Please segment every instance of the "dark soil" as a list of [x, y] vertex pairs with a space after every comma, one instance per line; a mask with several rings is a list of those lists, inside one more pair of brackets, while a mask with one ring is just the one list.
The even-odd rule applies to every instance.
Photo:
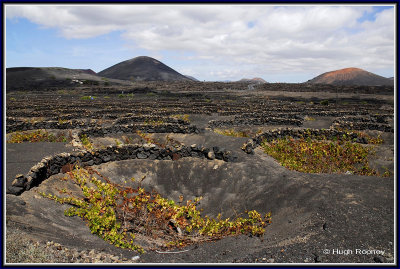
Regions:
[[[196, 125], [199, 130], [198, 134], [148, 134], [152, 139], [162, 142], [168, 137], [189, 146], [194, 144], [227, 149], [235, 153], [238, 159], [233, 162], [188, 157], [177, 160], [130, 160], [110, 162], [92, 167], [115, 182], [122, 184], [126, 179], [148, 175], [142, 185], [148, 189], [154, 189], [166, 197], [176, 200], [182, 194], [185, 200], [200, 196], [204, 197], [200, 204], [204, 214], [214, 217], [220, 212], [225, 217], [234, 218], [238, 214], [254, 209], [262, 213], [272, 212], [272, 221], [262, 238], [245, 235], [229, 237], [213, 242], [203, 243], [169, 251], [148, 251], [144, 254], [116, 248], [91, 233], [83, 221], [76, 217], [66, 217], [63, 212], [68, 207], [41, 197], [37, 191], [56, 193], [55, 186], [76, 190], [76, 186], [60, 181], [61, 173], [50, 177], [38, 186], [17, 196], [5, 194], [6, 209], [9, 231], [16, 227], [22, 236], [45, 245], [49, 240], [79, 251], [94, 250], [98, 253], [107, 253], [122, 260], [144, 263], [315, 263], [395, 263], [394, 210], [394, 133], [375, 130], [361, 130], [373, 134], [381, 134], [385, 142], [376, 146], [376, 156], [372, 163], [378, 167], [384, 167], [391, 172], [389, 177], [372, 177], [347, 174], [309, 174], [288, 170], [257, 148], [254, 155], [248, 155], [239, 148], [250, 138], [224, 136], [213, 132], [209, 125], [210, 120], [243, 119], [261, 119], [274, 115], [279, 118], [301, 116], [302, 126], [283, 126], [278, 124], [223, 126], [253, 132], [270, 130], [278, 127], [305, 128], [330, 128], [334, 120], [344, 115], [359, 115], [367, 118], [376, 114], [386, 115], [387, 124], [392, 124], [394, 115], [393, 96], [369, 94], [365, 98], [382, 102], [366, 102], [362, 99], [322, 105], [311, 100], [327, 93], [308, 91], [297, 103], [266, 91], [259, 90], [252, 92], [230, 89], [173, 89], [177, 84], [148, 83], [141, 86], [151, 88], [153, 94], [136, 93], [130, 98], [118, 96], [123, 88], [91, 88], [77, 94], [71, 94], [48, 90], [41, 94], [33, 92], [7, 92], [7, 118], [8, 124], [29, 119], [47, 121], [59, 119], [93, 121], [100, 126], [111, 126], [118, 118], [145, 115], [150, 118], [156, 116], [167, 118], [173, 115], [189, 115], [190, 124]], [[75, 149], [70, 145], [50, 143], [6, 144], [6, 187], [17, 173], [26, 174], [30, 167], [47, 155], [62, 152], [70, 152]], [[98, 147], [115, 143], [116, 138], [124, 142], [122, 136], [133, 136], [136, 142], [141, 140], [136, 134], [117, 133], [99, 137], [89, 137]], [[293, 98], [298, 94], [290, 91], [281, 91], [280, 96]], [[81, 96], [97, 96], [95, 100], [82, 100]], [[86, 262], [100, 262], [92, 258]]]

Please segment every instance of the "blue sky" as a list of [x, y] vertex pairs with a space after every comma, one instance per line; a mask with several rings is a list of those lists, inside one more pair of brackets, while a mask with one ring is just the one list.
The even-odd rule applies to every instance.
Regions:
[[238, 80], [245, 77], [260, 77], [270, 82], [303, 82], [325, 72], [348, 67], [357, 67], [387, 77], [394, 76], [394, 24], [395, 16], [393, 6], [335, 6], [317, 5], [299, 6], [243, 5], [239, 6], [225, 5], [189, 5], [183, 6], [159, 5], [118, 5], [104, 6], [82, 5], [78, 6], [42, 5], [8, 5], [6, 9], [6, 67], [29, 66], [44, 67], [57, 66], [61, 67], [91, 69], [98, 72], [119, 62], [143, 55], [154, 57], [183, 74], [193, 76], [200, 80], [212, 81], [225, 80]]

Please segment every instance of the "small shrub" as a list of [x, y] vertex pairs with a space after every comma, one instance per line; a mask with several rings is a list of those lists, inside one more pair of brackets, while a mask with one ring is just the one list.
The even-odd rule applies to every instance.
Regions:
[[120, 98], [133, 98], [134, 96], [134, 94], [132, 93], [124, 94], [122, 93], [117, 96]]
[[145, 125], [156, 126], [157, 126], [165, 124], [165, 122], [161, 119], [156, 119], [158, 120], [152, 119], [146, 119], [144, 122]]
[[91, 150], [93, 149], [93, 146], [89, 138], [86, 134], [82, 134], [84, 135], [81, 135], [80, 139], [81, 139], [82, 144], [86, 149]]
[[82, 95], [81, 100], [93, 100], [97, 98], [96, 96], [83, 96]]
[[269, 142], [265, 141], [262, 144], [264, 151], [276, 159], [282, 165], [292, 170], [308, 173], [343, 173], [350, 171], [362, 175], [378, 175], [377, 171], [369, 167], [368, 157], [374, 153], [372, 148], [348, 141], [344, 140], [330, 141], [321, 141], [301, 138], [296, 140], [292, 138], [275, 139]]
[[233, 129], [223, 129], [225, 130], [219, 129], [214, 129], [214, 132], [222, 135], [236, 137], [249, 137], [249, 134], [246, 132], [240, 131], [236, 131]]
[[58, 124], [61, 124], [59, 125], [64, 124], [70, 122], [67, 120], [62, 120], [60, 117], [58, 120]]
[[30, 142], [34, 143], [35, 142], [68, 142], [68, 139], [63, 132], [59, 133], [56, 135], [51, 134], [44, 130], [37, 130], [35, 131], [26, 131], [22, 132], [18, 131], [12, 134], [10, 138], [7, 142], [8, 143], [15, 143]]
[[163, 145], [159, 143], [150, 137], [150, 135], [139, 130], [137, 130], [136, 133], [138, 135], [149, 144], [154, 144], [160, 147], [165, 148], [165, 145]]
[[119, 139], [115, 139], [115, 142], [117, 146], [121, 145], [122, 143]]
[[[384, 140], [382, 138], [380, 134], [376, 137], [373, 137], [366, 134], [364, 134], [369, 144], [383, 144]], [[360, 134], [362, 134], [361, 131]]]
[[183, 114], [174, 114], [176, 115], [171, 115], [172, 118], [174, 118], [182, 120], [186, 122], [190, 122], [189, 117], [189, 115], [187, 114], [181, 115]]
[[329, 105], [329, 101], [328, 100], [324, 100], [320, 102], [321, 105], [325, 105], [325, 106]]
[[125, 144], [132, 144], [133, 140], [131, 137], [127, 136], [122, 136], [122, 138]]
[[308, 116], [307, 116], [303, 119], [306, 121], [315, 121], [315, 118]]
[[57, 93], [60, 94], [64, 95], [68, 94], [68, 91], [64, 89], [62, 90], [57, 90]]

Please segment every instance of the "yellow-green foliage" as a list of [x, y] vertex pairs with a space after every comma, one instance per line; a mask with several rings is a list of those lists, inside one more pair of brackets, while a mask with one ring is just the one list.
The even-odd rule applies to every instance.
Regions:
[[138, 135], [144, 140], [148, 143], [151, 144], [157, 144], [157, 143], [153, 138], [152, 140], [151, 136], [146, 133], [142, 132], [141, 130], [137, 130], [136, 133]]
[[240, 131], [236, 131], [233, 129], [214, 129], [214, 133], [215, 132], [222, 135], [236, 137], [249, 137], [249, 134], [246, 132]]
[[76, 196], [64, 189], [59, 191], [62, 197], [41, 192], [41, 195], [63, 204], [73, 205], [64, 212], [66, 216], [78, 216], [87, 221], [91, 231], [108, 242], [118, 247], [131, 249], [140, 252], [145, 252], [142, 247], [134, 243], [135, 234], [145, 235], [163, 241], [165, 247], [181, 247], [196, 242], [215, 240], [227, 236], [241, 234], [251, 234], [255, 236], [263, 236], [265, 228], [271, 221], [270, 212], [263, 216], [255, 210], [247, 212], [248, 218], [237, 217], [233, 220], [228, 219], [222, 219], [220, 214], [216, 219], [201, 216], [201, 212], [196, 207], [201, 199], [201, 197], [183, 203], [182, 195], [178, 204], [171, 200], [164, 198], [154, 191], [148, 192], [139, 185], [137, 188], [126, 187], [111, 182], [92, 169], [86, 170], [76, 167], [65, 180], [71, 180], [81, 188], [84, 198]]
[[44, 130], [37, 130], [35, 131], [26, 131], [22, 132], [18, 131], [12, 134], [10, 138], [7, 142], [8, 143], [21, 143], [25, 141], [30, 142], [67, 142], [68, 140], [66, 136], [62, 133], [56, 136]]
[[304, 119], [304, 120], [309, 121], [315, 121], [315, 118], [308, 116], [307, 115]]
[[[85, 198], [80, 198], [74, 197], [70, 192], [68, 197], [57, 197], [59, 196], [43, 193], [39, 193], [45, 197], [54, 200], [62, 204], [66, 203], [73, 206], [69, 208], [63, 213], [67, 216], [78, 216], [87, 221], [87, 222], [92, 233], [98, 235], [106, 241], [118, 247], [131, 249], [139, 252], [143, 252], [143, 249], [133, 243], [134, 235], [125, 231], [121, 230], [121, 223], [117, 221], [116, 209], [117, 203], [116, 197], [120, 190], [111, 184], [107, 184], [89, 174], [87, 170], [77, 168], [71, 172], [71, 179], [80, 187]], [[60, 193], [68, 193], [66, 190], [60, 190]]]
[[380, 134], [376, 137], [371, 136], [363, 132], [355, 132], [357, 133], [359, 137], [363, 137], [367, 140], [368, 144], [382, 144], [384, 141], [381, 136]]
[[190, 122], [189, 117], [189, 115], [187, 114], [181, 115], [183, 114], [177, 114], [175, 115], [171, 115], [172, 118], [180, 119], [187, 122]]
[[90, 140], [88, 136], [86, 134], [82, 134], [84, 135], [81, 135], [80, 139], [81, 139], [82, 144], [86, 149], [91, 150], [93, 149], [93, 145]]
[[154, 120], [156, 119], [146, 119], [144, 122], [145, 125], [157, 126], [162, 125], [165, 123], [162, 119]]
[[119, 94], [118, 97], [121, 98], [133, 98], [134, 96], [134, 94], [133, 93], [130, 93], [126, 94]]
[[58, 120], [58, 124], [64, 124], [70, 122], [67, 120], [63, 120], [59, 118]]
[[82, 96], [81, 99], [84, 100], [92, 100], [98, 97], [94, 96]]
[[115, 142], [117, 146], [121, 145], [122, 143], [119, 139], [115, 139]]
[[377, 175], [377, 171], [369, 167], [368, 157], [375, 152], [370, 146], [364, 146], [360, 144], [342, 140], [333, 141], [304, 139], [283, 138], [274, 140], [269, 142], [265, 141], [262, 144], [264, 151], [279, 161], [281, 165], [293, 170], [309, 173], [343, 173], [350, 171], [356, 174], [365, 175]]

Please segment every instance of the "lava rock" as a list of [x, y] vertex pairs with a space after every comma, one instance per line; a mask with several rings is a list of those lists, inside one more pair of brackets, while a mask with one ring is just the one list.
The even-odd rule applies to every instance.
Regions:
[[211, 160], [214, 160], [215, 159], [215, 155], [213, 151], [209, 151], [207, 154], [207, 158]]
[[137, 158], [140, 159], [146, 159], [147, 157], [147, 155], [143, 153], [139, 152], [138, 154], [137, 152]]
[[16, 187], [20, 187], [24, 188], [26, 184], [27, 180], [23, 174], [18, 174], [14, 180], [13, 179], [12, 186]]
[[6, 194], [12, 194], [17, 196], [23, 193], [25, 189], [22, 187], [11, 186], [7, 188]]

